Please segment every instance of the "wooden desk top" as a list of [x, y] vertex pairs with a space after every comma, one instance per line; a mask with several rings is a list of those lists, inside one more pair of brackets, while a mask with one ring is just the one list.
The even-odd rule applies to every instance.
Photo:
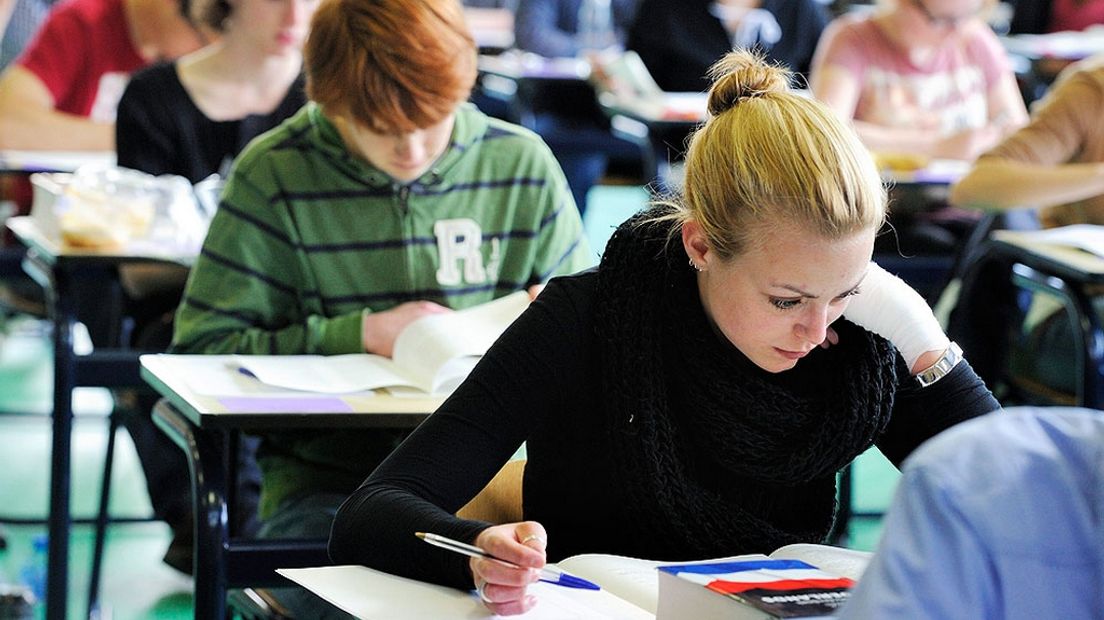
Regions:
[[[363, 428], [396, 427], [407, 428], [415, 426], [443, 402], [444, 396], [414, 395], [395, 395], [386, 390], [340, 395], [300, 392], [268, 386], [239, 372], [230, 355], [194, 355], [148, 354], [140, 357], [141, 375], [155, 390], [170, 401], [191, 422], [202, 428]], [[207, 386], [198, 391], [196, 385]]]

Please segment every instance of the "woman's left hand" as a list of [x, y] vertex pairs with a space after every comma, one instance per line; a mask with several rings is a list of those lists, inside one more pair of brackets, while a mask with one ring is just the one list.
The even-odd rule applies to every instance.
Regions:
[[546, 561], [545, 550], [547, 543], [547, 535], [542, 525], [534, 520], [488, 527], [478, 535], [474, 544], [495, 557], [517, 566], [511, 566], [493, 559], [472, 558], [469, 563], [475, 585], [480, 597], [489, 609], [499, 615], [512, 615], [524, 613], [537, 604], [537, 598], [527, 592], [528, 585], [538, 580], [540, 572]]
[[930, 366], [948, 347], [950, 343], [926, 301], [903, 280], [887, 272], [875, 263], [871, 263], [860, 288], [861, 292], [851, 298], [842, 316], [854, 323], [889, 340], [898, 350], [914, 374]]
[[834, 344], [838, 344], [839, 340], [838, 335], [833, 328], [829, 326], [826, 329], [825, 340], [820, 343], [819, 346], [824, 349], [827, 349]]

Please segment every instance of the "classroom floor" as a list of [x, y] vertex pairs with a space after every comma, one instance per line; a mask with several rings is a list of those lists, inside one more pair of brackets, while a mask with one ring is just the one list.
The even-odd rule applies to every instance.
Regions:
[[[33, 554], [34, 540], [44, 536], [48, 501], [50, 421], [49, 414], [52, 389], [52, 363], [48, 334], [42, 322], [16, 316], [0, 326], [0, 525], [9, 546], [0, 552], [0, 583], [18, 583]], [[140, 520], [115, 524], [109, 529], [103, 574], [101, 620], [177, 620], [192, 617], [191, 580], [160, 562], [171, 535], [166, 524], [142, 519], [151, 513], [142, 473], [128, 436], [124, 430], [117, 435], [116, 461], [112, 481], [111, 514]], [[73, 447], [73, 514], [78, 520], [93, 517], [98, 500], [110, 402], [106, 389], [81, 388], [76, 393]], [[593, 249], [602, 249], [617, 224], [641, 207], [647, 198], [643, 190], [633, 187], [600, 186], [593, 189], [585, 224]], [[853, 505], [856, 511], [880, 511], [888, 504], [898, 473], [877, 454], [866, 454], [856, 462]], [[91, 525], [75, 525], [71, 537], [69, 618], [84, 618], [94, 533]], [[848, 545], [854, 548], [871, 549], [875, 545], [880, 523], [876, 517], [855, 520]]]

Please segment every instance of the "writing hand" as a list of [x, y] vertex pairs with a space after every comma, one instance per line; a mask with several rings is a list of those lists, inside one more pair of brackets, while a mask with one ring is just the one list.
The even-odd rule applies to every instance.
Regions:
[[540, 569], [544, 567], [546, 561], [545, 550], [548, 538], [544, 528], [539, 522], [528, 521], [493, 526], [482, 531], [473, 543], [497, 558], [514, 563], [517, 567], [510, 566], [492, 559], [472, 558], [469, 564], [475, 585], [483, 602], [493, 612], [500, 615], [514, 615], [524, 613], [537, 604], [537, 598], [527, 592], [527, 586], [538, 580]]

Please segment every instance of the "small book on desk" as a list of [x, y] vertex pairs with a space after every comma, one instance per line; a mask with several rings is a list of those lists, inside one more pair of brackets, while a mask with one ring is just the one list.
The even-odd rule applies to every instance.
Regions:
[[765, 620], [791, 618], [829, 618], [844, 604], [855, 580], [822, 570], [803, 560], [776, 558], [762, 556], [694, 564], [659, 566], [659, 602], [657, 620], [680, 620], [687, 617], [702, 620]]
[[[655, 613], [665, 605], [658, 567], [676, 563], [603, 554], [583, 554], [564, 559], [556, 564], [561, 570], [601, 585], [601, 591], [568, 588], [541, 582], [533, 584], [529, 590], [539, 598], [537, 606], [523, 617], [527, 620], [647, 620], [664, 617]], [[492, 617], [474, 592], [469, 593], [399, 577], [361, 566], [337, 566], [299, 569], [280, 569], [279, 574], [309, 589], [332, 604], [363, 620], [404, 620], [427, 618], [479, 618]], [[865, 568], [870, 553], [814, 544], [797, 544], [779, 548], [770, 556], [776, 558], [801, 558], [835, 574], [857, 580]], [[714, 563], [768, 559], [762, 555], [743, 555], [700, 562], [684, 562], [677, 565], [709, 565]], [[688, 612], [665, 617], [697, 620], [704, 618]], [[734, 613], [727, 618], [743, 618]], [[765, 614], [751, 618], [771, 618]]]
[[384, 388], [409, 388], [421, 393], [446, 394], [454, 390], [466, 377], [487, 349], [528, 306], [530, 298], [527, 292], [519, 291], [487, 303], [458, 311], [426, 316], [408, 325], [396, 339], [392, 358], [372, 354], [267, 356], [242, 355], [236, 358], [241, 369], [261, 382], [273, 386], [301, 391], [341, 394]]

